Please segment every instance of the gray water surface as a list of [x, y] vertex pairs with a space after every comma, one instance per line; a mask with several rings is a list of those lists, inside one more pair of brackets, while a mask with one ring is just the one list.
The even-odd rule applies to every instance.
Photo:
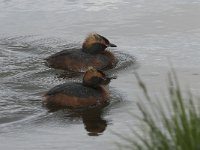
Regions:
[[[193, 93], [199, 96], [200, 82], [200, 71], [199, 67], [200, 61], [200, 1], [196, 0], [156, 0], [152, 1], [144, 0], [96, 0], [98, 1], [87, 0], [83, 1], [79, 0], [62, 0], [58, 1], [54, 0], [0, 0], [0, 115], [0, 149], [4, 150], [14, 150], [31, 149], [46, 150], [54, 149], [58, 150], [67, 149], [73, 150], [112, 149], [116, 149], [115, 141], [120, 140], [111, 131], [115, 131], [125, 135], [131, 133], [126, 124], [132, 124], [133, 128], [139, 126], [138, 120], [130, 116], [127, 112], [132, 111], [135, 115], [140, 114], [135, 103], [143, 98], [139, 98], [142, 94], [134, 75], [134, 69], [138, 71], [141, 77], [147, 84], [151, 95], [156, 95], [166, 90], [166, 86], [167, 73], [172, 63], [175, 68], [180, 79], [182, 85], [188, 85]], [[76, 47], [80, 47], [86, 35], [90, 32], [94, 31], [108, 38], [108, 39], [119, 47], [109, 50], [114, 52], [120, 61], [117, 67], [109, 72], [119, 77], [110, 84], [111, 103], [103, 109], [87, 111], [83, 113], [66, 110], [62, 110], [54, 112], [50, 112], [42, 106], [42, 95], [51, 88], [67, 81], [81, 81], [81, 76], [66, 76], [64, 72], [48, 68], [44, 63], [44, 59], [50, 55], [67, 48]], [[137, 59], [137, 68], [134, 66]]]

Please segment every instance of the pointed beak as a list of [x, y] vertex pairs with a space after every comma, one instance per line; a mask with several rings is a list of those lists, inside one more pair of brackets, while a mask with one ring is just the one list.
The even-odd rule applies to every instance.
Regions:
[[113, 79], [117, 79], [117, 76], [111, 76], [109, 77], [106, 78]]
[[111, 43], [110, 42], [108, 46], [111, 47], [117, 47], [117, 45]]
[[102, 85], [106, 85], [110, 83], [112, 79], [116, 79], [118, 77], [114, 76], [111, 76], [103, 78], [103, 80]]

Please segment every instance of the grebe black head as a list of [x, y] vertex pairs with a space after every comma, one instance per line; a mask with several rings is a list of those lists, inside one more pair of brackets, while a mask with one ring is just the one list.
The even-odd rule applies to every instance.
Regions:
[[114, 77], [110, 77], [106, 76], [107, 75], [103, 72], [92, 67], [89, 67], [87, 71], [85, 73], [83, 79], [83, 85], [86, 86], [94, 87], [95, 88], [102, 85], [106, 85], [109, 84], [111, 79], [116, 79], [115, 75]]
[[82, 46], [82, 50], [87, 53], [94, 54], [95, 54], [99, 53], [103, 51], [108, 47], [118, 47], [114, 44], [110, 43], [108, 39], [96, 33], [90, 33], [86, 38]]

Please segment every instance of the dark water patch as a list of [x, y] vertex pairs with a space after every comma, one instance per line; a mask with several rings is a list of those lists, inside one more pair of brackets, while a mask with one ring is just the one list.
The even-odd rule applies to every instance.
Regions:
[[13, 76], [14, 74], [14, 73], [10, 71], [6, 71], [4, 72], [0, 72], [0, 78], [8, 77], [9, 76]]
[[43, 54], [47, 53], [57, 46], [58, 42], [54, 42], [58, 40], [51, 38], [42, 38], [38, 36], [34, 36], [34, 35], [32, 36], [23, 36], [8, 38], [0, 38], [0, 47], [2, 47], [8, 51], [13, 52], [14, 54], [15, 50], [18, 54], [22, 54], [19, 52], [25, 52], [24, 55], [28, 55], [29, 54], [34, 55], [38, 55], [39, 58], [41, 54]]
[[[19, 121], [24, 119], [28, 117], [29, 116], [33, 115], [35, 112], [35, 110], [30, 110], [30, 109], [26, 107], [22, 105], [21, 107], [19, 107], [19, 106], [15, 108], [15, 110], [12, 109], [14, 108], [10, 109], [10, 113], [7, 112], [6, 114], [5, 112], [1, 114], [0, 120], [0, 124], [5, 126], [6, 125], [9, 123], [13, 123], [17, 121], [19, 122]], [[22, 106], [24, 107], [22, 108], [21, 108]]]

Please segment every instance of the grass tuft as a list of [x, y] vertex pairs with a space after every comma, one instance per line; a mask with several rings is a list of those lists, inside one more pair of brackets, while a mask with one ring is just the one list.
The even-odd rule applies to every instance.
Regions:
[[187, 99], [183, 94], [180, 87], [176, 74], [173, 69], [172, 72], [168, 74], [168, 79], [169, 83], [168, 87], [169, 93], [169, 99], [166, 103], [165, 107], [160, 103], [158, 98], [156, 99], [157, 103], [153, 102], [151, 97], [149, 95], [148, 90], [144, 82], [142, 81], [137, 73], [134, 73], [138, 81], [138, 85], [140, 86], [143, 91], [144, 95], [146, 99], [145, 103], [137, 103], [138, 107], [142, 115], [139, 119], [145, 125], [141, 127], [140, 131], [142, 131], [142, 136], [133, 130], [130, 130], [136, 138], [128, 138], [119, 134], [117, 135], [128, 144], [120, 144], [120, 149], [146, 150], [200, 150], [200, 113], [199, 109], [200, 105], [199, 101], [200, 99], [194, 98], [190, 92], [187, 93]]

